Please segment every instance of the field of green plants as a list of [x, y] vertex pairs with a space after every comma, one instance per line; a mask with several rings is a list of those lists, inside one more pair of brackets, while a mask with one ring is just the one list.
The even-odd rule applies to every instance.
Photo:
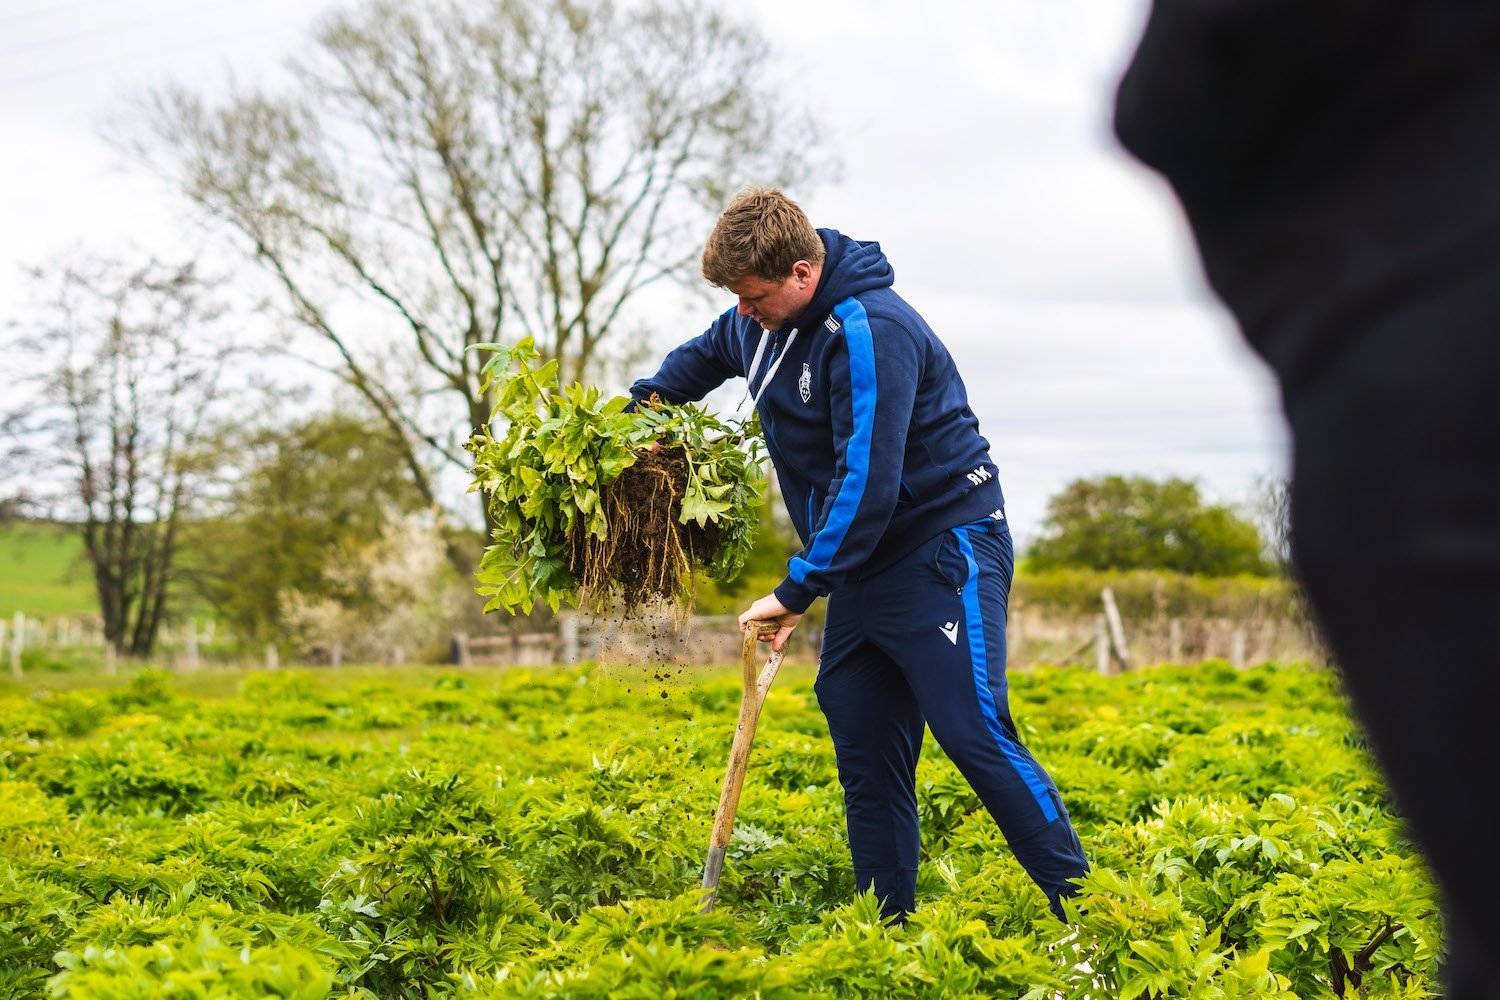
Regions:
[[832, 750], [805, 671], [784, 674], [766, 705], [715, 913], [699, 915], [696, 891], [739, 699], [737, 672], [655, 667], [538, 671], [332, 671], [171, 676], [148, 670], [107, 688], [59, 675], [50, 690], [0, 687], [0, 997], [139, 998], [386, 997], [849, 997], [1096, 998], [1427, 997], [1441, 938], [1431, 885], [1405, 840], [1330, 672], [1269, 666], [1240, 671], [1211, 662], [1195, 668], [1160, 667], [1116, 678], [1053, 668], [1013, 675], [1013, 707], [1024, 736], [1056, 778], [1095, 865], [1067, 925], [1056, 921], [955, 769], [930, 741], [919, 774], [925, 852], [916, 913], [903, 927], [882, 926], [874, 900], [854, 897]]

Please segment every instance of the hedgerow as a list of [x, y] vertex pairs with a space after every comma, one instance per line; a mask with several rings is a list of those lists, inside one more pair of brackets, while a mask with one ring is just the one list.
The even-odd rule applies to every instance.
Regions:
[[1219, 618], [1241, 621], [1265, 618], [1299, 620], [1303, 612], [1295, 583], [1284, 578], [1249, 575], [1212, 577], [1158, 570], [1103, 571], [1079, 568], [1032, 570], [1023, 565], [1016, 575], [1011, 603], [1024, 609], [1065, 616], [1098, 614], [1101, 589], [1110, 587], [1122, 615], [1128, 620], [1148, 620], [1154, 617]]

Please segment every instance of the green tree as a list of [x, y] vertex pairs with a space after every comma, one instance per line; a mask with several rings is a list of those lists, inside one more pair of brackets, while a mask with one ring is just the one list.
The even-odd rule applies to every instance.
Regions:
[[347, 575], [335, 571], [381, 539], [391, 520], [423, 509], [426, 500], [401, 459], [401, 447], [386, 428], [344, 411], [314, 415], [290, 427], [256, 430], [237, 443], [224, 442], [221, 450], [234, 453], [243, 472], [224, 500], [223, 517], [192, 524], [185, 544], [189, 553], [185, 569], [188, 581], [244, 641], [276, 640], [284, 634], [283, 593], [352, 603], [362, 596], [348, 591]]
[[1029, 566], [1038, 569], [1081, 567], [1102, 570], [1159, 569], [1210, 576], [1225, 576], [1237, 574], [1272, 575], [1274, 568], [1266, 556], [1266, 545], [1255, 525], [1227, 506], [1206, 503], [1195, 482], [1175, 477], [1161, 480], [1114, 475], [1074, 481], [1050, 500], [1043, 535], [1028, 551]]

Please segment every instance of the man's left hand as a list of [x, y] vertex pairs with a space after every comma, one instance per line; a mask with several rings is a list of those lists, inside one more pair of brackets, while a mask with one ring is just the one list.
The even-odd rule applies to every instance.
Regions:
[[760, 636], [760, 641], [773, 641], [773, 651], [779, 652], [783, 650], [789, 637], [803, 615], [790, 613], [773, 594], [758, 599], [739, 618], [739, 624], [742, 631], [750, 622], [775, 619], [779, 621], [780, 627], [776, 632]]

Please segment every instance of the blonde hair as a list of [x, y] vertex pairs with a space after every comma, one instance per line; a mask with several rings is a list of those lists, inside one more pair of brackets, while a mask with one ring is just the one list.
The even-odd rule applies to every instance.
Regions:
[[750, 274], [765, 281], [780, 281], [788, 277], [796, 261], [803, 260], [820, 266], [825, 258], [825, 249], [821, 238], [799, 206], [779, 190], [751, 185], [742, 189], [730, 202], [717, 221], [706, 243], [701, 260], [701, 271], [707, 282], [718, 287], [726, 287]]

